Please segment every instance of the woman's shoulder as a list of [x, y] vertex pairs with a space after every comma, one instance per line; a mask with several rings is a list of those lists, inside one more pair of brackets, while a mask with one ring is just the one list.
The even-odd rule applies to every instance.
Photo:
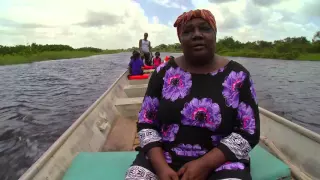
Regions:
[[169, 60], [169, 61], [161, 63], [155, 70], [155, 73], [161, 76], [164, 76], [166, 71], [172, 67], [175, 67], [175, 63], [173, 62], [171, 61], [173, 60]]
[[232, 60], [231, 59], [228, 65], [228, 69], [229, 67], [230, 71], [241, 72], [241, 71], [246, 73], [248, 74], [250, 73], [248, 69], [246, 68], [240, 63], [236, 61]]

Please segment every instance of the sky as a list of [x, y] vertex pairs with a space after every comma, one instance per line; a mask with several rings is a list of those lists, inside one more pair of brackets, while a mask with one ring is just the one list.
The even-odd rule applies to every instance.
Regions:
[[305, 36], [311, 40], [316, 31], [320, 30], [320, 0], [275, 0], [0, 0], [0, 45], [12, 45], [33, 43], [46, 44], [66, 44], [76, 48], [90, 46], [105, 49], [127, 48], [137, 46], [139, 41], [145, 32], [149, 32], [149, 37], [152, 46], [163, 44], [170, 44], [179, 42], [173, 24], [177, 17], [184, 12], [194, 9], [208, 9], [213, 13], [216, 19], [218, 31], [217, 38], [220, 39], [226, 36], [231, 36], [242, 42], [261, 40], [271, 41], [288, 37]]

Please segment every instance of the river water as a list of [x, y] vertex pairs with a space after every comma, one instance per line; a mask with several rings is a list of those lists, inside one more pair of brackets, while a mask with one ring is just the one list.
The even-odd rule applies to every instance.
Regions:
[[[126, 68], [130, 52], [110, 55], [102, 55], [76, 59], [49, 61], [18, 65], [6, 66], [0, 66], [0, 180], [15, 180], [24, 173], [70, 125], [105, 91]], [[320, 134], [320, 62], [312, 62], [292, 61], [246, 58], [230, 58], [241, 63], [250, 71], [255, 83], [260, 106]], [[163, 53], [162, 56], [170, 54]], [[176, 56], [179, 54], [171, 54]]]

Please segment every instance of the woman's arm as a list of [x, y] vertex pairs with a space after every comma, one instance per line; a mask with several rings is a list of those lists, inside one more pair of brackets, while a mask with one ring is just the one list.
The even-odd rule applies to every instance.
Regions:
[[131, 56], [130, 61], [128, 65], [129, 74], [132, 74], [132, 67], [131, 69], [132, 63], [132, 58]]
[[159, 74], [155, 70], [151, 76], [141, 109], [139, 113], [138, 122], [137, 127], [140, 140], [140, 146], [147, 155], [151, 162], [154, 168], [157, 172], [165, 166], [168, 166], [163, 153], [160, 133], [160, 125], [158, 121], [156, 116], [158, 109], [161, 96], [163, 81]]
[[[209, 166], [215, 169], [227, 161], [249, 160], [249, 152], [258, 144], [260, 135], [260, 124], [259, 111], [257, 102], [255, 89], [251, 78], [249, 72], [246, 72], [246, 77], [242, 85], [239, 90], [239, 104], [236, 109], [237, 113], [235, 120], [240, 122], [238, 127], [234, 127], [234, 131], [228, 136], [224, 138], [220, 141], [220, 145], [202, 157], [205, 159], [211, 164]], [[208, 161], [207, 159], [212, 159]]]
[[151, 40], [150, 42], [149, 40], [149, 48], [150, 56], [153, 57], [152, 52]]
[[140, 53], [142, 53], [141, 44], [141, 40], [142, 42], [141, 38], [139, 41], [139, 45], [138, 45]]

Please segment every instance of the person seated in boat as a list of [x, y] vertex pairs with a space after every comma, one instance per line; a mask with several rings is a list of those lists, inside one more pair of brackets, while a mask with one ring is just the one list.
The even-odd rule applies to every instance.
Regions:
[[155, 68], [159, 66], [161, 63], [160, 53], [158, 51], [157, 53], [156, 51], [155, 56], [153, 59], [153, 65]]
[[140, 143], [139, 152], [126, 174], [126, 180], [130, 179], [191, 180], [236, 179], [251, 180], [249, 152], [259, 143], [260, 129], [259, 113], [255, 90], [249, 71], [237, 62], [215, 54], [217, 28], [215, 18], [209, 10], [192, 10], [179, 16], [174, 25], [177, 29], [177, 33], [183, 51], [183, 55], [165, 63], [165, 65], [153, 72], [150, 79], [138, 118], [137, 126]]
[[128, 66], [129, 70], [129, 74], [132, 75], [141, 75], [143, 74], [143, 70], [142, 68], [144, 65], [142, 60], [140, 56], [140, 53], [134, 49], [133, 54], [130, 59], [129, 68]]
[[175, 59], [174, 56], [170, 56], [169, 59], [170, 60], [174, 60]]

